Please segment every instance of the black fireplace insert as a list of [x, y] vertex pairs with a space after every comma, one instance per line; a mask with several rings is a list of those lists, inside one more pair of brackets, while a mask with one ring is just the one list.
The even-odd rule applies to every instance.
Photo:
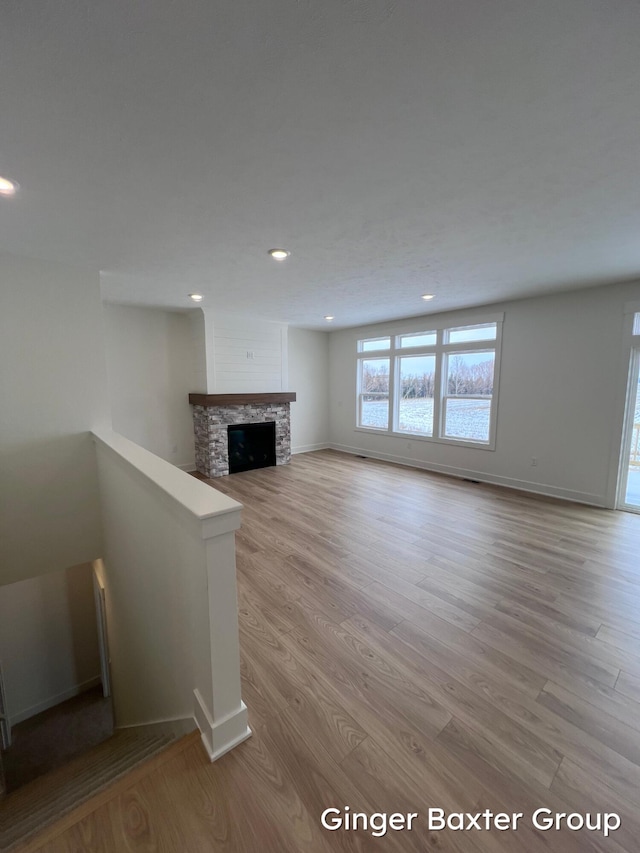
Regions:
[[228, 440], [229, 474], [238, 473], [254, 469], [276, 465], [275, 438], [275, 421], [266, 422], [228, 425]]

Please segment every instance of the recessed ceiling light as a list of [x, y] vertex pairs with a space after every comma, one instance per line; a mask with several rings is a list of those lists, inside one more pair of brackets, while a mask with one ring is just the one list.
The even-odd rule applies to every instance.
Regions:
[[199, 302], [203, 300], [203, 295], [198, 293], [191, 293], [189, 295], [192, 300], [196, 302]]
[[330, 322], [331, 321], [335, 319], [333, 315], [325, 315], [324, 318], [325, 320]]
[[289, 257], [291, 253], [288, 250], [280, 248], [273, 248], [268, 251], [269, 255], [276, 260], [281, 261]]
[[18, 184], [0, 176], [0, 195], [7, 196], [14, 196], [17, 192], [18, 188]]
[[426, 301], [432, 300], [434, 298], [435, 294], [425, 294], [421, 296], [422, 299]]

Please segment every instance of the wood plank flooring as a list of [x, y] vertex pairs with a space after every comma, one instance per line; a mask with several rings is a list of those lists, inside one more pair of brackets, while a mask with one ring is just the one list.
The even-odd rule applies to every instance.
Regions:
[[[242, 531], [236, 534], [243, 687], [254, 737], [212, 766], [195, 743], [64, 831], [29, 849], [52, 852], [107, 851], [338, 851], [603, 851], [636, 853], [640, 841], [640, 517], [583, 507], [327, 451], [294, 457], [291, 465], [220, 478], [211, 484], [244, 504]], [[369, 812], [419, 812], [414, 829], [375, 838], [363, 831], [323, 831], [319, 817], [326, 807]], [[427, 831], [426, 816], [430, 806], [453, 812], [524, 812], [517, 831]], [[531, 826], [530, 814], [543, 806], [554, 812], [619, 812], [623, 826], [607, 838], [597, 831], [542, 831]]]

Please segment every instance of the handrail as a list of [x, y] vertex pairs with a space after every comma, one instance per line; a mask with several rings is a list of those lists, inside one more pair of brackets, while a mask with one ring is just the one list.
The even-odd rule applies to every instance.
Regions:
[[184, 472], [116, 432], [111, 430], [100, 430], [92, 433], [95, 442], [111, 451], [129, 463], [134, 469], [153, 483], [191, 514], [202, 520], [213, 518], [236, 512], [242, 508], [241, 504]]

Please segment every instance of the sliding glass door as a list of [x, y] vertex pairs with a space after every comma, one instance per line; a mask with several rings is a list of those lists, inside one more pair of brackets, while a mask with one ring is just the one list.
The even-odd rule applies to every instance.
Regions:
[[640, 513], [640, 347], [634, 347], [632, 351], [627, 402], [627, 411], [623, 451], [619, 501], [620, 508]]

